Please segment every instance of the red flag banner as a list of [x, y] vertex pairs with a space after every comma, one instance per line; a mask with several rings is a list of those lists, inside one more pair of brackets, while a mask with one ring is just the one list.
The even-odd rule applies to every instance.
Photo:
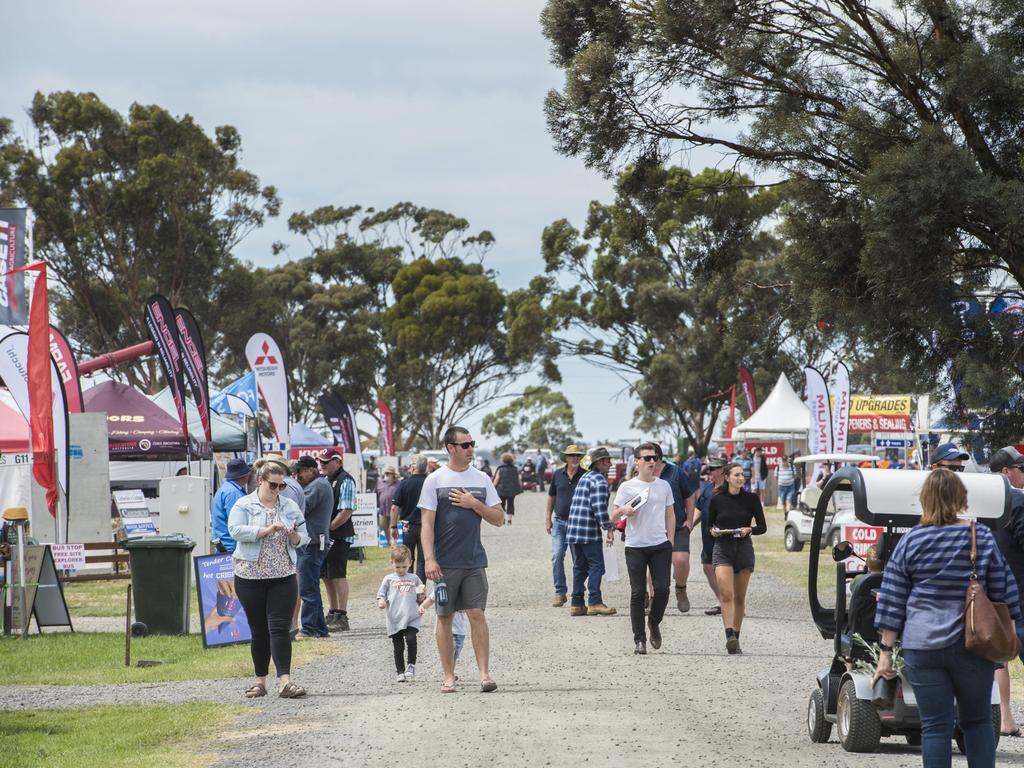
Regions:
[[187, 309], [178, 308], [174, 310], [180, 345], [179, 351], [183, 365], [183, 369], [198, 410], [206, 442], [212, 444], [212, 431], [205, 347], [200, 331], [193, 315]]
[[65, 391], [68, 411], [72, 413], [83, 413], [84, 409], [78, 366], [71, 348], [63, 334], [54, 326], [50, 324], [50, 353], [59, 372]]
[[730, 404], [729, 415], [725, 431], [725, 451], [727, 456], [731, 458], [735, 450], [734, 444], [731, 440], [734, 426], [735, 426], [735, 412], [736, 388], [734, 384], [730, 388]]
[[381, 399], [377, 399], [377, 406], [381, 430], [382, 448], [382, 455], [387, 456], [396, 456], [393, 432], [393, 422], [392, 413], [386, 402]]
[[742, 366], [739, 370], [739, 379], [746, 401], [748, 409], [748, 417], [758, 409], [756, 390], [755, 384], [749, 369]]

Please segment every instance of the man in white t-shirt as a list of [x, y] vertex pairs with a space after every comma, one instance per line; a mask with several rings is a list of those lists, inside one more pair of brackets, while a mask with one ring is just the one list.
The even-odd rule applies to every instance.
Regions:
[[472, 465], [475, 443], [467, 429], [453, 425], [447, 429], [443, 439], [449, 458], [447, 465], [430, 474], [424, 482], [419, 501], [421, 513], [421, 538], [426, 576], [436, 582], [445, 581], [448, 595], [447, 604], [435, 603], [438, 617], [436, 638], [444, 672], [443, 693], [455, 692], [454, 658], [452, 628], [453, 614], [464, 610], [468, 619], [483, 692], [491, 692], [498, 687], [489, 674], [489, 632], [484, 613], [486, 606], [488, 587], [486, 575], [487, 559], [480, 537], [480, 524], [482, 519], [498, 527], [503, 526], [504, 518], [499, 497], [490, 478]]
[[654, 588], [648, 624], [652, 649], [660, 649], [662, 642], [660, 627], [668, 601], [671, 577], [673, 542], [676, 529], [672, 490], [669, 484], [655, 475], [655, 467], [662, 457], [661, 445], [651, 442], [639, 444], [635, 452], [639, 476], [620, 485], [614, 500], [612, 518], [613, 522], [624, 516], [627, 520], [625, 535], [625, 558], [631, 586], [630, 614], [635, 646], [634, 655], [646, 655], [647, 635], [644, 624], [644, 599], [647, 587], [647, 573], [649, 569]]

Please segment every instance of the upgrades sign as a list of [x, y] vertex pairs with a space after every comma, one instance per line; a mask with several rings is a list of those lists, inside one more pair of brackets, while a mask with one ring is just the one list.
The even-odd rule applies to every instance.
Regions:
[[911, 395], [853, 395], [851, 399], [849, 420], [850, 432], [858, 433], [881, 432], [911, 432]]

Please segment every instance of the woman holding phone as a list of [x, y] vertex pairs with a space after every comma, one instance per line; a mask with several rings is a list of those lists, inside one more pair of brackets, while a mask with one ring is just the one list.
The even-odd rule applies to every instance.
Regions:
[[750, 536], [764, 534], [767, 530], [763, 508], [757, 494], [744, 489], [745, 478], [741, 464], [731, 462], [723, 469], [723, 482], [716, 488], [710, 503], [708, 523], [711, 535], [715, 539], [712, 561], [718, 586], [726, 638], [726, 647], [729, 654], [742, 653], [739, 643], [739, 635], [745, 612], [745, 599], [749, 581], [755, 565], [755, 556]]
[[660, 627], [668, 601], [671, 576], [673, 539], [676, 529], [672, 490], [667, 482], [655, 476], [655, 465], [662, 457], [661, 447], [652, 441], [639, 444], [636, 450], [637, 477], [621, 484], [616, 494], [611, 518], [613, 523], [622, 518], [626, 519], [625, 556], [631, 591], [630, 616], [635, 645], [634, 655], [646, 655], [647, 635], [644, 624], [644, 605], [647, 587], [647, 574], [649, 570], [653, 584], [653, 595], [648, 623], [651, 647], [658, 650], [662, 643]]
[[235, 590], [245, 612], [251, 631], [251, 653], [257, 682], [244, 692], [247, 698], [265, 697], [270, 658], [273, 658], [278, 678], [278, 690], [280, 698], [299, 698], [307, 692], [290, 680], [291, 649], [290, 626], [298, 594], [296, 574], [297, 548], [306, 545], [309, 541], [303, 516], [295, 502], [280, 495], [286, 486], [284, 471], [280, 465], [270, 462], [260, 468], [257, 490], [239, 499], [228, 513], [228, 528], [237, 545], [233, 555]]

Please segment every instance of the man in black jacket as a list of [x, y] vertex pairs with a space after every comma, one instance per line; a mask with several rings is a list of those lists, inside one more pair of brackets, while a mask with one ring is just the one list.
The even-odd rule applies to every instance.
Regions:
[[392, 540], [397, 536], [399, 518], [405, 527], [403, 542], [413, 556], [413, 570], [421, 580], [425, 582], [425, 564], [420, 536], [421, 532], [421, 515], [418, 503], [427, 474], [428, 458], [417, 454], [413, 459], [413, 473], [400, 482], [393, 498], [390, 510], [390, 524]]

